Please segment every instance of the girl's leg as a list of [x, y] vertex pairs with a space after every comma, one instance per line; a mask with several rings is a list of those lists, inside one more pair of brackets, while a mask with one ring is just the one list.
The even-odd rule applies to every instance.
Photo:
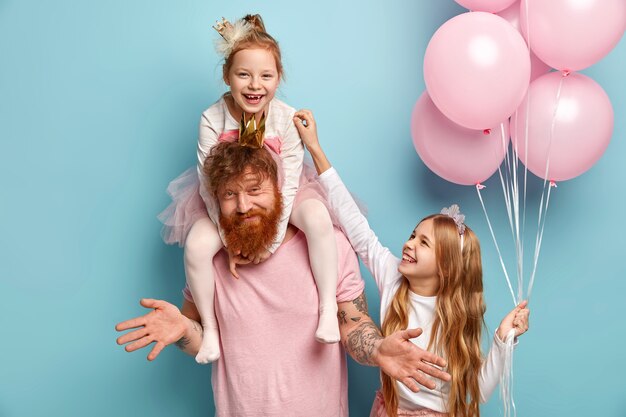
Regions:
[[318, 290], [319, 298], [319, 308], [320, 316], [315, 336], [317, 340], [323, 343], [337, 343], [340, 339], [337, 315], [337, 304], [336, 300], [338, 265], [337, 247], [331, 218], [323, 203], [315, 199], [309, 199], [302, 202], [293, 209], [290, 219], [291, 223], [304, 232], [307, 238], [307, 242], [311, 267]]
[[185, 242], [184, 254], [185, 270], [188, 285], [201, 318], [204, 331], [202, 343], [196, 358], [197, 363], [206, 364], [214, 361], [220, 357], [219, 332], [214, 310], [214, 302], [215, 284], [213, 262], [213, 258], [223, 245], [216, 226], [209, 218], [200, 218], [191, 228]]

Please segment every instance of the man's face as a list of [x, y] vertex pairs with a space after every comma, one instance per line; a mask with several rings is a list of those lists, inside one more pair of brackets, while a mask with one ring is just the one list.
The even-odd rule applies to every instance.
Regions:
[[261, 179], [247, 168], [241, 176], [230, 181], [218, 189], [217, 197], [220, 205], [220, 224], [224, 232], [227, 245], [231, 251], [240, 251], [250, 256], [260, 253], [272, 244], [277, 234], [278, 223], [282, 210], [282, 200], [275, 184], [269, 178]]

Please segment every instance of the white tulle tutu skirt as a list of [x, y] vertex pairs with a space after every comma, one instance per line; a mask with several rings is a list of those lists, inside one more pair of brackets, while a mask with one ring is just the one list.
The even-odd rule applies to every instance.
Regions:
[[[161, 234], [165, 244], [176, 244], [183, 247], [188, 233], [194, 223], [201, 218], [209, 217], [206, 206], [199, 193], [200, 183], [196, 167], [195, 166], [188, 169], [171, 182], [167, 188], [167, 192], [173, 200], [166, 209], [158, 215], [158, 219], [163, 223]], [[323, 187], [319, 184], [315, 170], [308, 161], [303, 166], [298, 190], [294, 202], [294, 208], [303, 201], [312, 198], [322, 201], [329, 211], [333, 224], [339, 226], [336, 217], [329, 208]], [[362, 212], [365, 213], [364, 206], [355, 198]]]

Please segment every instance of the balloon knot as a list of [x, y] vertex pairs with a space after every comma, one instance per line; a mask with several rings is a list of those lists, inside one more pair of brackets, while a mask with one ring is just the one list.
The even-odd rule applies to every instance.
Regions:
[[562, 72], [562, 76], [565, 77], [569, 76], [571, 74], [571, 70], [563, 70]]
[[481, 190], [487, 187], [485, 186], [480, 183], [476, 183], [476, 186], [477, 190]]
[[484, 129], [483, 132], [484, 135], [490, 135], [491, 131], [491, 129]]
[[550, 180], [550, 186], [555, 188], [559, 188], [558, 187], [555, 181], [554, 180]]

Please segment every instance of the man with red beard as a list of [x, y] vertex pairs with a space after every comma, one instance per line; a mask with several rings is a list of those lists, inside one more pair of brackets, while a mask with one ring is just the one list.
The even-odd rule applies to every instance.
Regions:
[[[418, 383], [433, 389], [436, 385], [427, 375], [448, 380], [450, 375], [429, 364], [445, 366], [444, 359], [420, 349], [408, 340], [419, 335], [421, 330], [401, 331], [384, 338], [369, 316], [357, 259], [346, 237], [336, 230], [339, 265], [337, 297], [341, 344], [321, 344], [313, 339], [318, 317], [318, 294], [310, 267], [305, 235], [290, 224], [282, 244], [269, 259], [259, 265], [242, 265], [238, 271], [241, 279], [234, 279], [230, 272], [228, 255], [223, 251], [215, 257], [215, 312], [219, 324], [221, 356], [212, 366], [212, 384], [217, 416], [294, 416], [305, 417], [348, 416], [346, 350], [358, 363], [378, 367], [416, 392]], [[274, 240], [282, 207], [277, 166], [268, 151], [232, 143], [222, 143], [214, 148], [204, 166], [221, 210], [220, 221], [229, 250], [240, 254], [241, 262], [267, 247]], [[185, 288], [182, 310], [162, 300], [143, 299], [140, 304], [154, 310], [146, 315], [118, 324], [117, 330], [137, 329], [118, 338], [118, 344], [130, 343], [125, 350], [134, 351], [156, 342], [147, 359], [154, 360], [165, 346], [173, 343], [192, 356], [196, 356], [202, 340], [200, 317], [189, 291]]]

